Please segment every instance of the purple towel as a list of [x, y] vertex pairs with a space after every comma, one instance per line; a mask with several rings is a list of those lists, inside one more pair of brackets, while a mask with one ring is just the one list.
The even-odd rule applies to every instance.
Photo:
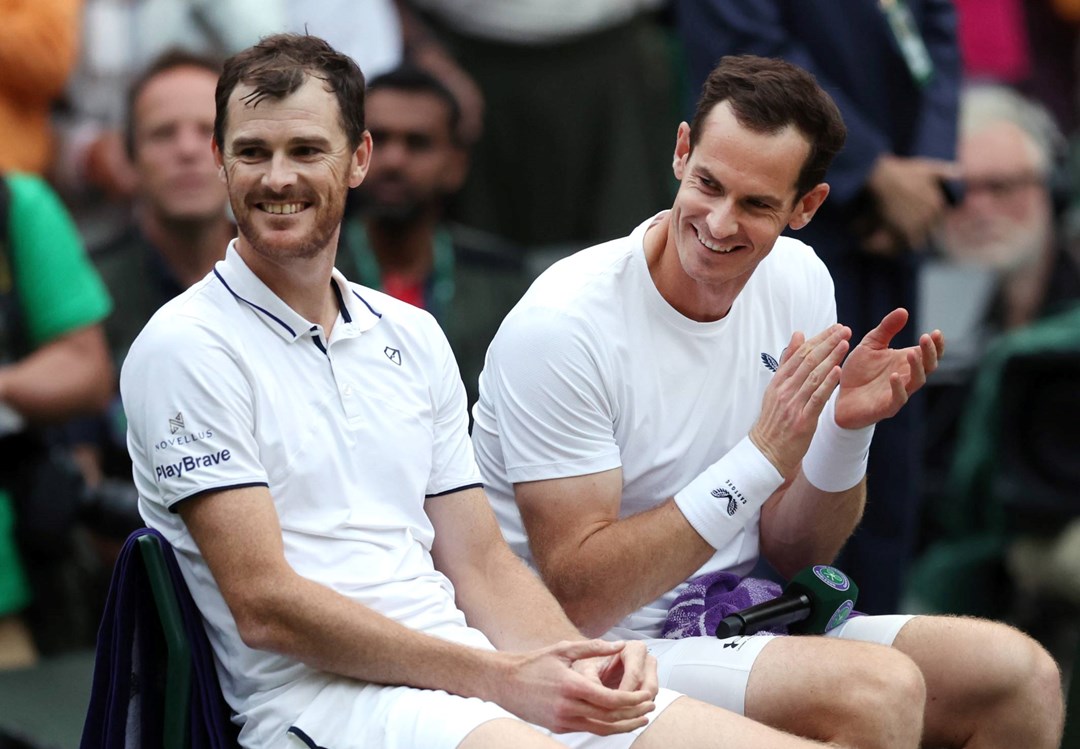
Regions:
[[[670, 639], [698, 636], [714, 636], [719, 623], [724, 617], [776, 597], [782, 592], [781, 586], [771, 580], [752, 578], [743, 578], [731, 573], [721, 571], [706, 574], [690, 580], [686, 588], [676, 599], [669, 612], [661, 633], [662, 637]], [[762, 633], [787, 634], [786, 626], [763, 630]]]

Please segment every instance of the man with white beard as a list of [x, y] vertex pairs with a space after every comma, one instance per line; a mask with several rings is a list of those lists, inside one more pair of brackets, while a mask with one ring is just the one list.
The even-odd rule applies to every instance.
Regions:
[[[1055, 159], [1065, 143], [1048, 111], [1005, 86], [981, 85], [965, 90], [961, 103], [961, 131], [958, 155], [965, 186], [962, 201], [947, 213], [936, 242], [951, 265], [982, 267], [996, 276], [997, 291], [983, 318], [989, 335], [1023, 326], [1052, 311], [1058, 302], [1080, 295], [1080, 279], [1074, 259], [1065, 252], [1057, 236], [1051, 183]], [[946, 320], [932, 322], [946, 330]]]

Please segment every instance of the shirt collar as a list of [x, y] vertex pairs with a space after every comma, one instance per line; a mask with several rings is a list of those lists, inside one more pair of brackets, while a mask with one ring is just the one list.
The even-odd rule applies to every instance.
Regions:
[[[225, 258], [216, 264], [213, 272], [216, 277], [235, 298], [252, 308], [269, 327], [290, 342], [309, 335], [315, 326], [289, 306], [268, 287], [246, 264], [236, 250], [236, 238], [228, 246]], [[357, 292], [342, 274], [335, 267], [332, 271], [331, 280], [339, 306], [339, 319], [335, 326], [335, 338], [338, 326], [344, 326], [341, 332], [347, 335], [357, 335], [371, 329], [381, 319], [381, 313]]]

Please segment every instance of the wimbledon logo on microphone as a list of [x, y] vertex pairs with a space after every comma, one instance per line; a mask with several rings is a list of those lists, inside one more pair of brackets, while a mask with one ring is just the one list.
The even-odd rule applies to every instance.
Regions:
[[834, 567], [826, 565], [815, 565], [812, 569], [814, 575], [827, 585], [832, 588], [839, 591], [847, 591], [850, 587], [850, 582], [847, 576], [839, 570]]

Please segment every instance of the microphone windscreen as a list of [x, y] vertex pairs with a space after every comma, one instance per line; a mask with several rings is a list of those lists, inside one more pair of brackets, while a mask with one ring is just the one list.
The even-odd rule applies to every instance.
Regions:
[[858, 595], [858, 587], [848, 576], [836, 568], [828, 565], [813, 565], [802, 570], [795, 575], [785, 589], [785, 593], [792, 592], [803, 593], [809, 597], [812, 605], [810, 614], [807, 618], [789, 625], [789, 632], [796, 634], [822, 634], [838, 626], [845, 621], [854, 608]]

